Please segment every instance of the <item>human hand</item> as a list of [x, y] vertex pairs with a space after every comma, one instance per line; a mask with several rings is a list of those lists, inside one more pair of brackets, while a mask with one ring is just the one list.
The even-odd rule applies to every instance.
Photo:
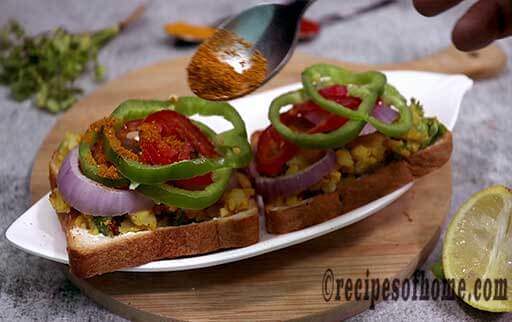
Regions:
[[[488, 45], [497, 39], [500, 39], [512, 35], [512, 0], [479, 0], [458, 20], [452, 32], [452, 41], [457, 48], [464, 51], [469, 51], [479, 49]], [[434, 16], [462, 2], [464, 0], [413, 0], [414, 5], [418, 12], [426, 16]]]

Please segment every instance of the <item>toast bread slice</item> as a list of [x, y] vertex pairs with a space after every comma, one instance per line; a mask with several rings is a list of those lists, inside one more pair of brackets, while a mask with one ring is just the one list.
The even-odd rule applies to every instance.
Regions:
[[[266, 230], [270, 233], [281, 234], [298, 230], [327, 221], [382, 197], [417, 179], [434, 171], [449, 161], [452, 151], [452, 133], [447, 131], [430, 146], [406, 158], [392, 162], [379, 168], [371, 174], [361, 176], [348, 184], [339, 185], [335, 192], [318, 195], [304, 200], [298, 205], [287, 207], [265, 207]], [[257, 145], [258, 135], [257, 131], [251, 138], [253, 147]]]
[[[70, 270], [75, 275], [80, 278], [87, 278], [124, 268], [137, 266], [156, 260], [203, 254], [229, 248], [245, 247], [259, 241], [259, 210], [255, 207], [228, 217], [214, 219], [207, 221], [179, 226], [160, 227], [152, 231], [131, 232], [111, 237], [100, 235], [92, 235], [86, 229], [73, 226], [74, 218], [81, 214], [73, 209], [68, 213], [58, 213], [59, 220], [66, 236]], [[56, 180], [59, 167], [52, 157], [49, 167], [49, 179], [52, 189], [56, 187]]]

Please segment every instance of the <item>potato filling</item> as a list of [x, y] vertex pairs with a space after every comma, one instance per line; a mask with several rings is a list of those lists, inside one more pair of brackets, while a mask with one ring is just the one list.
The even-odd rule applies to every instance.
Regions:
[[251, 209], [256, 207], [255, 196], [255, 192], [249, 179], [245, 174], [239, 173], [235, 174], [237, 183], [236, 187], [225, 192], [222, 198], [214, 205], [205, 209], [200, 210], [180, 209], [175, 207], [162, 205], [156, 205], [151, 209], [131, 213], [120, 216], [110, 217], [93, 216], [86, 214], [73, 213], [70, 206], [62, 199], [58, 189], [53, 189], [50, 198], [51, 203], [58, 213], [71, 213], [73, 226], [86, 229], [93, 235], [101, 234], [107, 236], [116, 236], [123, 233], [154, 230], [160, 227], [177, 226], [206, 221], [218, 217], [228, 217], [240, 212]]
[[[371, 173], [393, 161], [409, 157], [413, 154], [431, 145], [447, 131], [436, 118], [425, 118], [422, 106], [418, 102], [413, 100], [410, 105], [413, 123], [412, 127], [403, 137], [394, 139], [377, 132], [357, 138], [342, 148], [336, 150], [336, 169], [332, 171], [320, 181], [305, 191], [296, 195], [285, 197], [277, 197], [267, 201], [271, 207], [288, 206], [294, 206], [299, 204], [305, 199], [321, 193], [327, 193], [336, 191], [338, 187], [348, 184], [359, 177]], [[315, 154], [315, 150], [302, 150], [293, 158], [287, 162], [286, 174], [292, 174], [300, 172], [318, 160], [320, 156], [316, 158], [310, 157]]]

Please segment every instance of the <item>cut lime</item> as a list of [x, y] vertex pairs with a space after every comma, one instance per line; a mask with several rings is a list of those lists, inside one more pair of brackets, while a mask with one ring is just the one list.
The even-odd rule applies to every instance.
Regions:
[[512, 192], [504, 186], [493, 186], [475, 194], [463, 204], [454, 216], [448, 228], [443, 247], [443, 268], [444, 274], [457, 296], [470, 305], [481, 310], [496, 312], [512, 312], [512, 223], [511, 219], [512, 207]]

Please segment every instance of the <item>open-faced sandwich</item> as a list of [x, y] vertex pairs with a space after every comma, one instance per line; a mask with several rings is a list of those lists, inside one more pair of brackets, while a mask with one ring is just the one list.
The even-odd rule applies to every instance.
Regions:
[[[251, 182], [247, 176], [236, 169], [248, 167], [251, 160], [251, 152], [244, 123], [234, 108], [226, 103], [210, 102], [194, 97], [181, 97], [164, 101], [129, 100], [123, 103], [108, 117], [94, 122], [82, 136], [68, 135], [53, 155], [50, 164], [51, 202], [57, 213], [66, 236], [70, 268], [75, 275], [84, 278], [161, 259], [201, 254], [227, 248], [243, 247], [257, 242], [259, 238], [258, 213]], [[218, 134], [204, 124], [188, 118], [195, 114], [205, 116], [222, 116], [232, 124], [232, 129]]]
[[[266, 226], [268, 233], [284, 233], [294, 231], [323, 222], [377, 199], [420, 177], [440, 167], [449, 160], [452, 149], [452, 139], [450, 131], [435, 118], [425, 117], [420, 103], [414, 100], [407, 102], [395, 88], [387, 83], [386, 76], [378, 72], [354, 73], [335, 66], [319, 64], [307, 68], [302, 75], [303, 88], [280, 96], [271, 103], [269, 114], [271, 125], [262, 131], [254, 133], [251, 138], [255, 157], [251, 170], [257, 192], [264, 197]], [[291, 105], [291, 109], [283, 112], [283, 108]]]

